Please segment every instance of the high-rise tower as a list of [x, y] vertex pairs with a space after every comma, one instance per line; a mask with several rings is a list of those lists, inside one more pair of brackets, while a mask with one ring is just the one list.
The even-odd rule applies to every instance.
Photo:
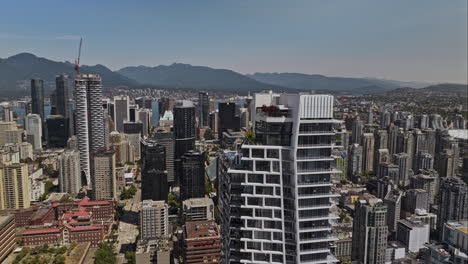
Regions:
[[331, 197], [338, 197], [333, 191], [331, 181], [332, 175], [338, 172], [334, 167], [334, 158], [330, 152], [336, 147], [334, 143], [335, 132], [333, 126], [341, 121], [333, 120], [333, 97], [328, 95], [286, 94], [262, 93], [254, 95], [252, 117], [253, 131], [247, 134], [246, 141], [241, 147], [239, 152], [233, 151], [225, 151], [225, 155], [221, 157], [221, 169], [218, 188], [225, 262], [230, 263], [330, 263], [338, 261], [330, 252], [330, 242], [336, 240], [331, 231], [330, 220], [337, 218], [329, 212], [332, 205]]

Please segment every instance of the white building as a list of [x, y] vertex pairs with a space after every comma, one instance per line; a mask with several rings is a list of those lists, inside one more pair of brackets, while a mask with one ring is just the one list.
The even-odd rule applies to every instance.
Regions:
[[59, 174], [60, 188], [60, 192], [72, 194], [76, 194], [80, 191], [81, 187], [81, 180], [80, 157], [80, 152], [75, 150], [66, 150], [59, 158]]
[[183, 209], [184, 217], [185, 221], [201, 221], [214, 220], [214, 207], [213, 200], [206, 196], [202, 198], [193, 198], [183, 201]]
[[168, 204], [162, 201], [143, 200], [140, 215], [140, 228], [141, 236], [142, 240], [149, 240], [163, 238], [168, 237], [169, 233], [169, 229], [168, 214], [169, 216], [168, 208]]
[[34, 150], [42, 150], [42, 121], [39, 115], [37, 114], [33, 114], [29, 114], [25, 116], [25, 121], [26, 137], [27, 141], [33, 145]]
[[330, 212], [333, 197], [339, 197], [332, 189], [331, 175], [339, 172], [335, 167], [332, 151], [335, 147], [334, 137], [335, 133], [334, 125], [341, 122], [333, 119], [333, 96], [325, 95], [295, 94], [277, 94], [271, 93], [254, 94], [252, 105], [252, 129], [256, 136], [248, 136], [239, 152], [226, 151], [221, 158], [222, 164], [219, 185], [222, 233], [226, 263], [334, 263], [339, 261], [330, 252], [330, 243], [338, 239], [331, 232], [330, 220], [338, 218]]
[[410, 252], [417, 253], [420, 249], [425, 248], [424, 244], [429, 242], [430, 229], [429, 224], [424, 223], [424, 222], [411, 219], [405, 219], [398, 221], [397, 228], [397, 240], [403, 244]]

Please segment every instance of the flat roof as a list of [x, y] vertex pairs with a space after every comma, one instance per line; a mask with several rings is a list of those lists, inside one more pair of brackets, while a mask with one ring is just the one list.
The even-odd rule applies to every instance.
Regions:
[[208, 237], [212, 237], [219, 236], [219, 232], [217, 224], [213, 221], [193, 221], [189, 222], [186, 222], [185, 230], [186, 238], [189, 239], [203, 238]]

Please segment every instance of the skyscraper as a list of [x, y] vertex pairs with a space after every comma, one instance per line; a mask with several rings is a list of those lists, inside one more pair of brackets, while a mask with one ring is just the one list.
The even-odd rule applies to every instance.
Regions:
[[68, 75], [61, 75], [56, 77], [56, 92], [55, 90], [56, 98], [56, 114], [61, 115], [68, 119], [69, 126], [68, 130], [70, 136], [74, 134], [73, 98], [73, 85], [71, 79]]
[[65, 148], [67, 145], [67, 141], [69, 137], [69, 128], [68, 119], [60, 115], [51, 115], [46, 119], [47, 135], [47, 148]]
[[407, 185], [409, 182], [409, 171], [410, 169], [409, 164], [410, 156], [406, 153], [399, 153], [393, 155], [393, 163], [399, 167], [399, 176], [397, 180], [398, 184], [402, 184]]
[[114, 99], [114, 114], [115, 130], [119, 132], [124, 132], [124, 127], [123, 125], [125, 121], [130, 121], [129, 108], [129, 97], [127, 96], [115, 96]]
[[152, 124], [152, 114], [151, 110], [147, 109], [138, 109], [136, 112], [136, 121], [138, 121], [142, 123], [142, 136], [144, 137], [148, 137]]
[[442, 179], [440, 185], [440, 196], [438, 205], [439, 207], [437, 218], [437, 228], [440, 240], [442, 237], [442, 232], [444, 224], [450, 221], [460, 222], [468, 219], [468, 189], [466, 183], [462, 181], [459, 177], [449, 177]]
[[366, 171], [370, 172], [374, 170], [373, 168], [374, 162], [374, 135], [371, 133], [363, 133], [361, 138], [363, 149], [363, 170]]
[[402, 193], [398, 190], [394, 189], [387, 193], [387, 194], [384, 199], [384, 203], [387, 207], [387, 215], [386, 213], [387, 224], [389, 232], [391, 232], [396, 233], [397, 223], [400, 219], [401, 208], [402, 200]]
[[91, 181], [93, 190], [92, 195], [93, 200], [110, 200], [117, 199], [116, 178], [116, 170], [115, 153], [111, 150], [102, 149], [92, 153], [92, 161], [91, 165], [92, 173]]
[[331, 154], [331, 150], [334, 146], [334, 134], [333, 125], [341, 122], [333, 119], [333, 97], [328, 95], [259, 93], [254, 95], [252, 106], [252, 122], [255, 139], [248, 136], [246, 142], [241, 146], [239, 151], [225, 151], [220, 164], [221, 168], [218, 189], [225, 263], [309, 263], [313, 261], [319, 263], [330, 263], [338, 261], [330, 252], [329, 242], [335, 240], [331, 233], [330, 219], [336, 219], [329, 211], [332, 204], [330, 197], [338, 197], [332, 190], [331, 175], [337, 172], [333, 165], [334, 158]]
[[104, 122], [102, 104], [102, 90], [101, 77], [96, 74], [80, 74], [75, 80], [75, 91], [76, 113], [76, 132], [78, 143], [78, 148], [80, 152], [80, 165], [82, 172], [86, 175], [87, 184], [91, 183], [90, 164], [90, 152], [97, 151], [105, 147]]
[[41, 79], [31, 79], [31, 113], [36, 114], [38, 114], [41, 118], [41, 120], [45, 120], [44, 107], [44, 81]]
[[351, 179], [355, 174], [362, 173], [363, 155], [363, 151], [362, 147], [358, 144], [353, 144], [349, 146], [348, 155], [347, 175], [348, 179]]
[[165, 147], [153, 139], [141, 140], [141, 157], [142, 165], [141, 169], [142, 187], [142, 200], [152, 200], [154, 201], [167, 200], [168, 190], [168, 186], [167, 177], [165, 172], [166, 168], [165, 155]]
[[201, 127], [206, 127], [210, 124], [208, 123], [209, 119], [209, 97], [207, 92], [199, 92], [198, 97], [199, 95], [198, 108], [198, 117], [199, 123]]
[[364, 121], [356, 119], [352, 123], [352, 130], [351, 143], [360, 143], [361, 137], [364, 131]]
[[181, 159], [182, 169], [181, 177], [180, 181], [181, 197], [182, 200], [186, 200], [192, 198], [199, 198], [204, 197], [205, 191], [205, 178], [204, 159], [204, 155], [199, 152], [193, 152], [191, 151], [184, 154]]
[[175, 158], [179, 159], [187, 152], [194, 149], [195, 139], [195, 108], [192, 102], [184, 100], [186, 101], [180, 101], [174, 108], [174, 123], [175, 145], [176, 148], [175, 153]]
[[175, 141], [173, 132], [167, 132], [163, 130], [162, 131], [158, 131], [154, 134], [154, 138], [157, 142], [159, 144], [165, 147], [165, 157], [166, 167], [167, 179], [168, 183], [174, 183], [175, 181], [174, 161]]
[[0, 210], [11, 209], [15, 209], [30, 208], [30, 190], [28, 176], [28, 168], [27, 164], [23, 163], [19, 163], [9, 164], [0, 163]]
[[59, 172], [60, 192], [75, 195], [80, 191], [81, 185], [81, 176], [80, 161], [79, 152], [75, 150], [66, 150], [59, 158]]
[[236, 114], [236, 104], [232, 102], [225, 102], [223, 103], [219, 103], [219, 134], [222, 138], [222, 133], [228, 131], [226, 130], [230, 129], [234, 131], [240, 131], [240, 119], [239, 115]]
[[168, 98], [164, 98], [164, 97], [160, 99], [158, 103], [158, 110], [159, 120], [164, 115], [166, 111], [173, 111], [174, 107], [176, 103], [175, 99]]
[[37, 114], [33, 114], [29, 113], [31, 114], [26, 115], [25, 119], [26, 137], [27, 142], [31, 143], [33, 146], [34, 150], [42, 150], [42, 121], [39, 115]]
[[353, 222], [352, 253], [352, 260], [364, 264], [384, 264], [386, 257], [387, 238], [388, 228], [386, 220], [387, 206], [379, 199], [373, 196], [361, 198], [355, 203], [355, 213]]

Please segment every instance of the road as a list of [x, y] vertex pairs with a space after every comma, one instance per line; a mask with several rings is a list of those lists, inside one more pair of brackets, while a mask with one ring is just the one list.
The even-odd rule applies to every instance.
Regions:
[[141, 192], [139, 188], [137, 192], [133, 198], [126, 201], [123, 211], [118, 230], [118, 237], [116, 245], [117, 259], [117, 264], [124, 263], [124, 255], [126, 251], [135, 251], [135, 243], [137, 238], [138, 232], [138, 225], [141, 196]]

